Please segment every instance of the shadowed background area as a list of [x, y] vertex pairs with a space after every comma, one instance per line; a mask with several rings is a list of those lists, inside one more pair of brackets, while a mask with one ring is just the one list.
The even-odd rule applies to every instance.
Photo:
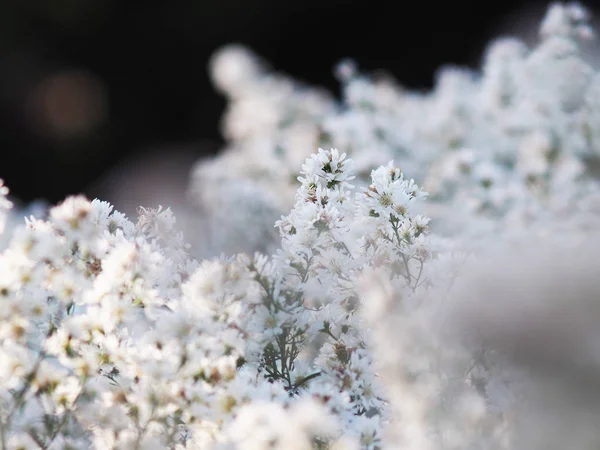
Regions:
[[[447, 3], [371, 1], [367, 3], [347, 0], [305, 0], [297, 2], [274, 0], [187, 0], [155, 1], [79, 0], [28, 0], [0, 2], [0, 175], [16, 197], [26, 202], [42, 198], [54, 203], [74, 192], [103, 197], [128, 212], [134, 204], [160, 203], [164, 185], [170, 185], [169, 199], [185, 190], [187, 174], [194, 160], [217, 152], [222, 145], [218, 125], [225, 103], [209, 82], [207, 62], [214, 51], [227, 43], [241, 42], [271, 63], [273, 68], [308, 83], [322, 85], [337, 94], [338, 84], [331, 72], [337, 61], [351, 56], [363, 70], [385, 69], [410, 88], [430, 88], [439, 65], [450, 63], [477, 67], [488, 40], [502, 34], [535, 35], [537, 21], [542, 17], [547, 3], [498, 2], [486, 3], [455, 2]], [[531, 21], [516, 21], [515, 17], [531, 17]], [[145, 180], [136, 191], [136, 179]]]

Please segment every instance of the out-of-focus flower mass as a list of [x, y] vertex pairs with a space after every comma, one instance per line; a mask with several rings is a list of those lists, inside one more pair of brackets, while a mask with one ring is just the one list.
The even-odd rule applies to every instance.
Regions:
[[552, 4], [540, 27], [540, 40], [533, 49], [511, 37], [492, 42], [480, 72], [451, 67], [440, 71], [435, 89], [428, 93], [411, 92], [390, 79], [371, 78], [347, 60], [335, 71], [343, 87], [342, 99], [268, 71], [250, 51], [238, 45], [219, 50], [210, 63], [215, 85], [230, 101], [222, 123], [228, 147], [217, 157], [196, 163], [190, 182], [189, 197], [199, 208], [198, 229], [181, 228], [169, 206], [140, 207], [132, 220], [106, 202], [73, 195], [54, 207], [12, 205], [3, 182], [0, 187], [0, 449], [378, 450], [389, 449], [595, 449], [600, 443], [597, 421], [600, 401], [595, 393], [600, 367], [597, 330], [599, 287], [597, 280], [600, 204], [597, 167], [600, 159], [600, 77], [582, 49], [592, 37], [587, 11], [580, 4]]

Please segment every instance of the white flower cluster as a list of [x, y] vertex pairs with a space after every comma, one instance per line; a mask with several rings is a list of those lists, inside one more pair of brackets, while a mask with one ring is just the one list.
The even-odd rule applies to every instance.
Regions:
[[[320, 150], [303, 164], [295, 204], [289, 215], [276, 222], [281, 234], [281, 247], [272, 258], [259, 254], [197, 262], [189, 257], [182, 235], [175, 230], [175, 220], [170, 210], [141, 208], [136, 225], [106, 203], [74, 196], [49, 211], [48, 220], [29, 219], [25, 227], [16, 229], [8, 248], [0, 254], [0, 294], [2, 301], [0, 328], [0, 399], [0, 441], [2, 449], [59, 448], [135, 449], [170, 448], [176, 449], [233, 448], [238, 449], [381, 448], [383, 423], [391, 421], [386, 390], [371, 351], [371, 331], [359, 312], [362, 301], [359, 279], [375, 270], [385, 271], [397, 290], [409, 300], [436, 284], [428, 278], [427, 266], [433, 256], [427, 241], [429, 219], [413, 212], [426, 194], [391, 163], [371, 172], [372, 185], [356, 191], [350, 183], [355, 177], [353, 161], [334, 149]], [[418, 309], [416, 305], [406, 307], [409, 314]]]
[[[281, 76], [265, 72], [250, 52], [237, 47], [223, 49], [215, 56], [212, 67], [215, 82], [230, 100], [224, 124], [228, 146], [217, 159], [198, 163], [191, 185], [192, 196], [209, 209], [217, 209], [224, 199], [235, 201], [239, 208], [253, 210], [255, 204], [270, 205], [271, 212], [264, 215], [266, 224], [246, 223], [243, 245], [264, 248], [273, 208], [283, 212], [291, 205], [293, 184], [299, 163], [313, 148], [335, 146], [355, 160], [359, 186], [368, 184], [371, 167], [395, 160], [431, 194], [426, 211], [435, 220], [435, 230], [447, 236], [469, 238], [491, 233], [505, 233], [524, 226], [541, 226], [561, 215], [571, 220], [575, 213], [600, 207], [597, 183], [600, 133], [600, 76], [587, 56], [592, 35], [587, 11], [578, 4], [552, 4], [540, 28], [540, 41], [532, 49], [516, 38], [501, 38], [490, 45], [480, 72], [450, 66], [439, 71], [434, 89], [429, 94], [407, 90], [389, 78], [360, 75], [352, 62], [343, 62], [336, 73], [343, 84], [343, 101], [335, 102], [319, 90], [311, 90]], [[221, 226], [218, 231], [230, 236], [235, 225]], [[243, 201], [246, 192], [251, 192], [252, 203]], [[246, 77], [233, 74], [249, 73]]]
[[[213, 62], [214, 81], [232, 99], [224, 124], [230, 146], [216, 159], [199, 163], [190, 188], [214, 223], [205, 253], [227, 252], [227, 256], [196, 261], [169, 208], [141, 208], [135, 223], [103, 201], [73, 197], [50, 209], [45, 219], [30, 217], [23, 226], [13, 228], [5, 249], [0, 252], [0, 450], [58, 449], [283, 450], [481, 449], [554, 448], [560, 428], [541, 423], [551, 383], [538, 385], [518, 356], [535, 354], [539, 367], [560, 368], [570, 390], [575, 385], [595, 386], [600, 365], [594, 339], [585, 339], [577, 325], [595, 325], [597, 290], [591, 249], [584, 263], [571, 264], [566, 260], [584, 249], [598, 224], [597, 142], [600, 137], [600, 79], [583, 55], [581, 40], [590, 36], [585, 9], [577, 5], [554, 4], [542, 24], [540, 45], [531, 50], [516, 40], [498, 41], [490, 50], [481, 75], [451, 68], [441, 73], [436, 88], [428, 95], [406, 91], [389, 80], [373, 80], [358, 74], [351, 63], [343, 63], [337, 72], [345, 87], [341, 105], [326, 95], [265, 72], [248, 52], [236, 46], [217, 55]], [[531, 264], [522, 250], [522, 264], [504, 262], [510, 269], [475, 270], [486, 262], [482, 247], [532, 234], [554, 241], [560, 263], [527, 278], [517, 273]], [[595, 449], [600, 439], [594, 425], [568, 444], [573, 448]], [[600, 403], [586, 395], [586, 410], [571, 408], [586, 424], [597, 419]], [[0, 182], [0, 226], [12, 207]], [[566, 313], [565, 300], [571, 293], [584, 314]], [[550, 338], [549, 323], [557, 326], [561, 342]], [[573, 374], [560, 364], [573, 357]], [[545, 298], [553, 298], [551, 311], [544, 310]]]

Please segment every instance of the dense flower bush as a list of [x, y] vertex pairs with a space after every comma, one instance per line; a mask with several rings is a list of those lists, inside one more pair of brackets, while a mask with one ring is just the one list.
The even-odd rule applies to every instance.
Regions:
[[358, 186], [368, 185], [372, 168], [394, 160], [430, 193], [425, 212], [432, 218], [435, 231], [449, 237], [471, 237], [523, 227], [561, 215], [573, 217], [572, 210], [598, 209], [598, 150], [600, 107], [600, 77], [587, 58], [592, 36], [586, 11], [580, 5], [552, 5], [540, 27], [540, 41], [533, 49], [514, 38], [501, 38], [489, 45], [481, 72], [455, 67], [441, 68], [434, 89], [428, 93], [414, 92], [400, 86], [393, 79], [362, 75], [351, 61], [342, 62], [336, 71], [344, 89], [341, 103], [322, 91], [306, 87], [281, 75], [269, 73], [249, 51], [234, 45], [216, 54], [211, 65], [216, 85], [231, 99], [222, 125], [229, 144], [220, 157], [197, 165], [191, 184], [192, 195], [210, 212], [237, 210], [236, 214], [252, 217], [250, 221], [224, 220], [216, 214], [215, 239], [237, 249], [276, 248], [276, 241], [269, 232], [272, 221], [291, 207], [299, 164], [316, 148], [336, 147], [355, 161]]
[[[591, 392], [600, 370], [594, 330], [597, 293], [594, 264], [599, 198], [597, 175], [600, 104], [600, 78], [585, 60], [582, 41], [591, 37], [585, 10], [581, 6], [554, 4], [542, 23], [540, 44], [532, 50], [513, 38], [493, 43], [481, 74], [455, 68], [442, 70], [436, 88], [428, 95], [407, 91], [388, 79], [373, 79], [359, 73], [351, 62], [343, 62], [337, 71], [345, 90], [341, 104], [323, 92], [265, 72], [250, 52], [235, 46], [216, 55], [212, 65], [216, 85], [232, 99], [223, 126], [230, 146], [216, 159], [198, 163], [189, 189], [212, 221], [210, 248], [194, 249], [185, 241], [169, 208], [141, 208], [135, 223], [102, 201], [75, 196], [50, 209], [45, 218], [28, 217], [24, 226], [6, 228], [8, 243], [0, 255], [0, 449], [353, 449], [597, 448], [600, 437], [593, 422], [600, 408]], [[586, 381], [586, 404], [542, 401]], [[0, 183], [0, 230], [12, 215], [7, 189]], [[582, 431], [565, 442], [564, 431], [567, 403]], [[550, 251], [540, 263], [523, 243], [540, 241]], [[579, 377], [541, 377], [539, 368], [561, 368], [560, 374], [576, 372]], [[485, 249], [497, 250], [500, 241], [513, 259], [490, 257]], [[588, 314], [565, 314], [571, 308]]]

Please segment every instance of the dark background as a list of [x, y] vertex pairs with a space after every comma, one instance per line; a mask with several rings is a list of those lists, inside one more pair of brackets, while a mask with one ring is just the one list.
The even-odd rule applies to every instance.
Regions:
[[[331, 72], [337, 60], [352, 56], [364, 70], [387, 69], [404, 85], [414, 88], [430, 88], [437, 68], [445, 62], [478, 67], [486, 42], [500, 34], [520, 34], [536, 32], [534, 25], [543, 13], [547, 4], [509, 1], [463, 2], [312, 0], [174, 0], [154, 1], [100, 0], [0, 0], [0, 174], [15, 196], [27, 202], [42, 197], [54, 203], [74, 192], [95, 196], [107, 192], [106, 174], [135, 161], [159, 157], [164, 170], [170, 170], [168, 160], [172, 155], [171, 169], [184, 173], [195, 159], [217, 152], [222, 145], [218, 124], [226, 102], [214, 90], [208, 78], [207, 63], [211, 53], [226, 43], [242, 42], [269, 61], [274, 68], [309, 83], [322, 85], [337, 93], [337, 83]], [[160, 176], [156, 169], [154, 175], [146, 172], [145, 177]], [[179, 176], [182, 187], [186, 176]], [[530, 18], [525, 23], [516, 17]]]

